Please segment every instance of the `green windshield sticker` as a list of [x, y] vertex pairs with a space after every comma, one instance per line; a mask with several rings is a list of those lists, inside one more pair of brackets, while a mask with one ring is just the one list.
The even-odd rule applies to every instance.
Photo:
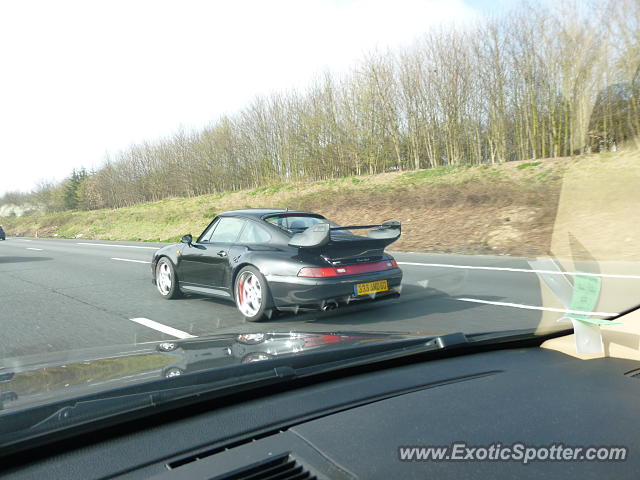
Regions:
[[594, 276], [577, 275], [574, 280], [574, 285], [572, 298], [570, 306], [570, 310], [576, 310], [590, 312], [595, 310], [599, 298], [601, 287], [601, 278]]
[[[596, 310], [600, 294], [602, 281], [600, 277], [583, 275], [578, 274], [575, 278], [573, 288], [572, 297], [569, 309], [575, 311], [592, 312]], [[592, 318], [585, 314], [569, 313], [564, 317], [576, 320], [586, 323], [598, 325], [618, 325], [623, 323], [612, 321]]]

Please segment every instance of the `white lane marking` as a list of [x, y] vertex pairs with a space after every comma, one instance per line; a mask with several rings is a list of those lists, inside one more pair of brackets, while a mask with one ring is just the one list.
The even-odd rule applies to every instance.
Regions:
[[640, 279], [640, 275], [610, 274], [582, 273], [584, 272], [564, 272], [549, 270], [523, 269], [516, 268], [498, 267], [475, 266], [442, 264], [407, 262], [397, 262], [398, 265], [408, 265], [434, 267], [446, 268], [467, 269], [483, 270], [502, 271], [529, 273], [536, 273], [556, 275], [590, 276], [608, 278]]
[[124, 245], [108, 244], [101, 244], [93, 243], [81, 242], [77, 242], [78, 245], [83, 245], [98, 246], [109, 247], [128, 248], [147, 249], [151, 249], [156, 250], [162, 247], [137, 246]]
[[118, 261], [131, 262], [140, 263], [149, 264], [151, 263], [150, 261], [146, 261], [130, 259], [126, 259], [122, 258], [113, 257], [110, 259]]
[[139, 324], [146, 326], [150, 328], [161, 332], [181, 339], [192, 338], [196, 338], [196, 337], [188, 333], [168, 326], [154, 321], [146, 318], [131, 318], [130, 320]]
[[44, 250], [40, 248], [26, 247], [27, 250], [42, 251]]
[[547, 311], [569, 314], [577, 314], [598, 316], [607, 317], [617, 316], [619, 313], [599, 312], [589, 312], [567, 309], [527, 305], [512, 303], [491, 301], [469, 298], [457, 298], [457, 300], [461, 301], [485, 304], [525, 309]]

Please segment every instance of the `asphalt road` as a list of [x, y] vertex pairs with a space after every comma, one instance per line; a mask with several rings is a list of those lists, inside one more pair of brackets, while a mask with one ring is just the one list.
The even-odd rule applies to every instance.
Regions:
[[[93, 349], [105, 346], [141, 344], [176, 338], [226, 332], [279, 331], [391, 331], [437, 333], [460, 331], [467, 333], [520, 328], [535, 328], [543, 312], [533, 309], [542, 305], [540, 281], [535, 273], [516, 271], [532, 269], [527, 258], [394, 253], [404, 272], [403, 288], [401, 298], [362, 305], [355, 305], [329, 312], [284, 314], [272, 321], [254, 324], [245, 322], [231, 302], [194, 295], [175, 300], [166, 300], [160, 297], [150, 279], [150, 260], [153, 252], [160, 244], [51, 239], [10, 238], [0, 244], [0, 358], [15, 357], [79, 349]], [[517, 306], [499, 305], [506, 302]]]

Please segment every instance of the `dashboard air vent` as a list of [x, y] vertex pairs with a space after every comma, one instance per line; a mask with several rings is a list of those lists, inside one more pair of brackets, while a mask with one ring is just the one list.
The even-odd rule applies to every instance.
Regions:
[[212, 478], [212, 480], [315, 480], [318, 478], [289, 454], [285, 454], [277, 457], [266, 460], [257, 464], [253, 464], [249, 466]]

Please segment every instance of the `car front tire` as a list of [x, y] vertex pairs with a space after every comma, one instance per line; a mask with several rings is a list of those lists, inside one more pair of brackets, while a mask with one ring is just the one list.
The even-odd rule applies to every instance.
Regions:
[[178, 279], [172, 262], [167, 257], [163, 257], [156, 263], [155, 278], [156, 286], [161, 296], [166, 299], [171, 299], [181, 297], [181, 292], [178, 286]]

